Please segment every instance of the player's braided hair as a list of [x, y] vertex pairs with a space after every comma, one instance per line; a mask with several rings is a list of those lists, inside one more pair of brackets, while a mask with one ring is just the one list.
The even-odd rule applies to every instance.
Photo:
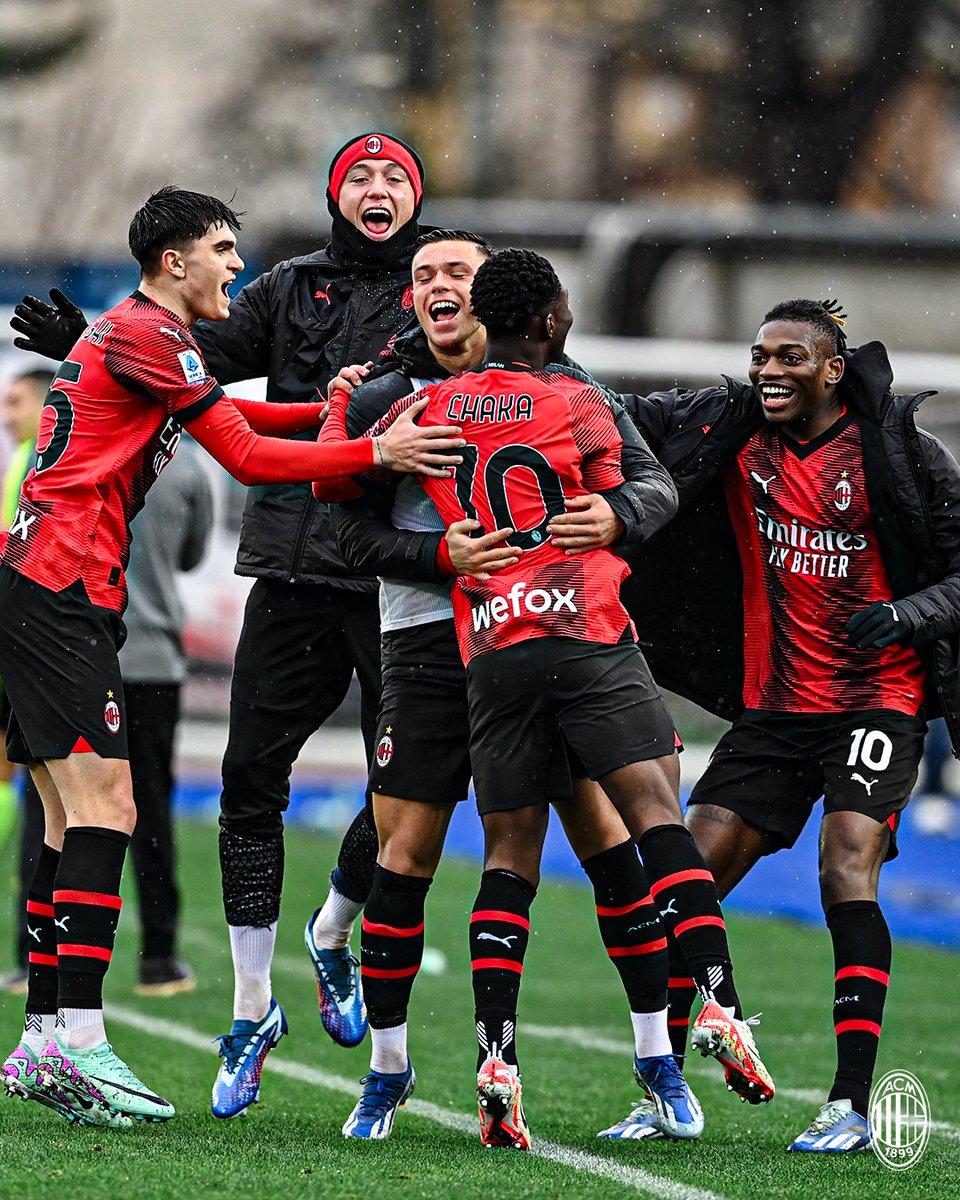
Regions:
[[170, 249], [184, 249], [190, 242], [201, 239], [211, 226], [226, 225], [236, 234], [241, 228], [240, 217], [245, 214], [236, 212], [217, 198], [179, 188], [173, 185], [166, 185], [150, 196], [134, 215], [129, 227], [128, 237], [131, 253], [147, 274], [157, 271], [163, 251]]
[[561, 292], [562, 286], [556, 273], [546, 258], [532, 251], [520, 249], [506, 249], [492, 255], [476, 272], [471, 291], [473, 313], [492, 335], [514, 333], [522, 329], [532, 316], [545, 313]]
[[763, 317], [762, 325], [772, 321], [797, 321], [809, 324], [816, 328], [828, 342], [834, 355], [842, 353], [846, 349], [847, 341], [844, 327], [847, 319], [840, 302], [834, 299], [819, 301], [803, 299], [780, 302]]
[[490, 257], [494, 252], [492, 245], [481, 235], [460, 229], [434, 228], [420, 235], [414, 244], [414, 256], [422, 248], [428, 245], [449, 241], [456, 242], [468, 242], [476, 245], [481, 251], [485, 257]]

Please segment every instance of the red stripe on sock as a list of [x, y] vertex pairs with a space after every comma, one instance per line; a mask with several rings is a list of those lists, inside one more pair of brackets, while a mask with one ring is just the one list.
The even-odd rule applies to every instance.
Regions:
[[59, 903], [77, 903], [112, 908], [119, 910], [122, 906], [122, 898], [117, 895], [111, 895], [97, 892], [73, 890], [54, 890], [53, 899], [55, 905]]
[[693, 989], [697, 986], [692, 978], [672, 977], [668, 979], [668, 987], [673, 989], [688, 988]]
[[41, 903], [28, 899], [25, 912], [47, 917], [55, 917], [55, 911], [52, 904]]
[[667, 887], [693, 881], [705, 881], [714, 882], [714, 878], [710, 871], [705, 869], [688, 869], [665, 877], [651, 884], [651, 894], [655, 897]]
[[679, 1027], [688, 1027], [690, 1023], [690, 1017], [685, 1018], [680, 1018], [668, 1019], [668, 1026]]
[[596, 909], [598, 916], [607, 917], [615, 917], [624, 915], [637, 909], [643, 906], [649, 906], [653, 904], [653, 900], [651, 896], [645, 898], [627, 905], [614, 907], [607, 907], [597, 906]]
[[58, 956], [52, 955], [29, 952], [27, 962], [42, 966], [49, 966], [56, 967], [58, 964]]
[[674, 936], [679, 936], [691, 929], [706, 926], [717, 926], [725, 929], [725, 924], [722, 917], [712, 916], [702, 916], [700, 917], [692, 918], [679, 923], [673, 930]]
[[612, 958], [625, 956], [644, 955], [666, 949], [668, 940], [664, 937], [641, 945], [625, 947], [607, 947], [607, 954]]
[[362, 923], [362, 931], [382, 936], [398, 938], [407, 938], [417, 936], [424, 932], [424, 921], [414, 927], [396, 927], [369, 921], [363, 916]]
[[487, 958], [485, 959], [475, 959], [471, 961], [471, 969], [474, 971], [484, 969], [500, 969], [513, 971], [518, 974], [522, 974], [522, 964], [512, 960], [497, 958]]
[[94, 958], [109, 962], [112, 956], [112, 951], [103, 947], [78, 944], [72, 944], [58, 943], [58, 957], [79, 957]]
[[499, 921], [517, 925], [524, 929], [529, 931], [530, 927], [529, 919], [512, 912], [497, 910], [479, 910], [471, 913], [470, 924], [485, 920]]
[[866, 1032], [871, 1033], [879, 1038], [881, 1034], [881, 1026], [876, 1022], [865, 1020], [858, 1020], [854, 1019], [841, 1022], [835, 1025], [835, 1033], [838, 1035], [849, 1032]]
[[361, 966], [361, 975], [366, 978], [389, 979], [395, 979], [409, 977], [414, 975], [420, 970], [420, 963], [409, 967], [394, 969], [388, 969], [368, 967], [364, 965]]
[[865, 966], [850, 966], [839, 969], [835, 976], [835, 981], [851, 977], [865, 977], [881, 983], [885, 986], [889, 985], [890, 976], [888, 972]]

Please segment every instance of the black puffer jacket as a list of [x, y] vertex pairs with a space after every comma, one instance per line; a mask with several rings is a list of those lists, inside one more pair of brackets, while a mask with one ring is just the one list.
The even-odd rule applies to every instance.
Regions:
[[[410, 250], [400, 254], [392, 268], [360, 263], [336, 249], [336, 240], [321, 251], [281, 263], [243, 288], [232, 302], [227, 322], [197, 324], [193, 330], [211, 372], [222, 385], [266, 375], [268, 402], [288, 402], [315, 399], [344, 365], [374, 360], [387, 351], [394, 336], [416, 324], [410, 285]], [[237, 559], [237, 573], [299, 583], [317, 583], [350, 590], [374, 591], [377, 581], [347, 573], [330, 532], [328, 506], [315, 501], [309, 485], [250, 487], [244, 513]]]
[[[345, 561], [358, 572], [371, 573], [395, 579], [441, 581], [435, 570], [435, 557], [444, 533], [401, 530], [391, 525], [392, 487], [373, 488], [362, 499], [333, 507], [333, 527]], [[608, 397], [623, 443], [622, 460], [625, 482], [603, 494], [625, 527], [621, 547], [649, 536], [676, 512], [676, 491], [670, 479], [637, 432], [618, 395], [609, 392], [568, 358], [550, 367], [601, 388]], [[396, 369], [367, 381], [352, 395], [347, 414], [347, 430], [350, 437], [358, 437], [380, 419], [394, 403], [425, 382], [433, 382], [450, 376], [433, 358], [425, 335], [419, 327], [397, 339], [393, 356]]]
[[[759, 404], [749, 384], [727, 379], [725, 386], [694, 392], [677, 390], [624, 399], [645, 438], [674, 477], [680, 500], [678, 517], [629, 557], [635, 571], [625, 585], [624, 599], [637, 625], [641, 644], [659, 683], [729, 720], [742, 710], [743, 656], [742, 574], [719, 474], [764, 421]], [[875, 342], [846, 353], [846, 370], [837, 393], [860, 424], [868, 493], [881, 551], [896, 600], [904, 600], [917, 629], [912, 642], [921, 654], [929, 680], [927, 716], [944, 715], [956, 753], [960, 751], [960, 466], [939, 440], [915, 426], [915, 412], [927, 393], [903, 397], [891, 393], [892, 374], [884, 346]]]

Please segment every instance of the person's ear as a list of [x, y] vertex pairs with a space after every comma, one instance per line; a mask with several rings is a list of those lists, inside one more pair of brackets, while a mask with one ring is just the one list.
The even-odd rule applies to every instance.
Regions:
[[161, 258], [161, 265], [169, 274], [178, 279], [184, 279], [186, 272], [185, 265], [180, 251], [175, 249], [168, 249], [163, 251]]

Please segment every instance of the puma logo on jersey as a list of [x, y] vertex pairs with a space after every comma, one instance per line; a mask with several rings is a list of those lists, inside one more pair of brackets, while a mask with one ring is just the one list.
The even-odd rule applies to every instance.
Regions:
[[508, 935], [504, 937], [500, 937], [487, 932], [483, 932], [477, 935], [477, 940], [491, 940], [503, 944], [507, 949], [512, 949], [511, 943], [520, 935]]
[[769, 495], [769, 486], [776, 478], [775, 474], [766, 479], [762, 477], [755, 471], [750, 472], [752, 478], [761, 486], [765, 495]]
[[37, 514], [29, 514], [18, 507], [15, 513], [13, 522], [10, 527], [9, 532], [9, 537], [18, 536], [25, 542], [28, 537], [30, 526], [37, 520]]
[[475, 632], [491, 628], [491, 621], [501, 625], [511, 616], [518, 619], [523, 612], [539, 615], [549, 611], [555, 613], [563, 611], [575, 614], [579, 611], [574, 601], [575, 589], [535, 588], [528, 590], [526, 582], [518, 581], [511, 588], [507, 596], [496, 596], [472, 608], [473, 627]]
[[180, 331], [174, 328], [167, 326], [160, 326], [159, 329], [160, 332], [169, 336], [177, 342], [182, 342], [182, 339]]
[[851, 780], [862, 784], [866, 790], [869, 797], [872, 793], [872, 787], [879, 779], [875, 779], [868, 781], [858, 773], [853, 773], [851, 776]]

